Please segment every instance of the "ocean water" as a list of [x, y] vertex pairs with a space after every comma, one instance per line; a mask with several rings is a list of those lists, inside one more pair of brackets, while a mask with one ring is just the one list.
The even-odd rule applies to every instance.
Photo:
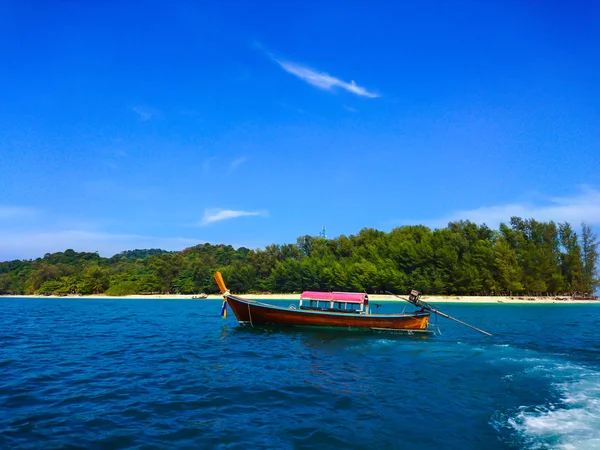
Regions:
[[[600, 449], [600, 305], [440, 305], [443, 311], [495, 334], [490, 338], [440, 317], [441, 336], [413, 337], [382, 333], [287, 329], [252, 329], [238, 326], [234, 318], [221, 319], [219, 301], [96, 299], [30, 299], [0, 298], [0, 449], [116, 449], [233, 448], [404, 449]], [[403, 305], [385, 304], [379, 311], [392, 312]]]

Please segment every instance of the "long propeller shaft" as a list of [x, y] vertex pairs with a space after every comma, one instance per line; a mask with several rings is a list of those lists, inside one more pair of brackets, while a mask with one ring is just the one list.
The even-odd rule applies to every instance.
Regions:
[[391, 292], [385, 291], [389, 294], [406, 301], [418, 307], [422, 307], [424, 309], [448, 319], [452, 320], [463, 325], [473, 329], [483, 334], [488, 336], [492, 336], [492, 334], [478, 328], [460, 320], [453, 317], [440, 311], [436, 308], [429, 304], [423, 301], [416, 299], [415, 301], [411, 301], [405, 298], [399, 296]]
[[492, 336], [492, 334], [478, 328], [469, 324], [458, 319], [448, 315], [440, 311], [435, 309], [431, 309], [432, 312], [446, 318], [454, 321], [461, 324], [473, 329], [483, 334], [488, 336]]

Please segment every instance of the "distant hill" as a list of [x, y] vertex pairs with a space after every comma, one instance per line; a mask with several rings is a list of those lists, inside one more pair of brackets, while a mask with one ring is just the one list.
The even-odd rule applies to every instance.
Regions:
[[111, 259], [120, 259], [124, 257], [128, 259], [144, 259], [156, 255], [168, 253], [174, 253], [176, 252], [159, 249], [137, 249], [133, 250], [129, 250], [118, 253], [114, 255]]

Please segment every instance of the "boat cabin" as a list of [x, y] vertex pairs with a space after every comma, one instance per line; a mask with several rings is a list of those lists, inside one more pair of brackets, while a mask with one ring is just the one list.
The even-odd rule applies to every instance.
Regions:
[[299, 309], [312, 310], [331, 311], [336, 312], [365, 314], [369, 313], [369, 303], [368, 295], [364, 293], [328, 292], [306, 291], [301, 294], [299, 305]]

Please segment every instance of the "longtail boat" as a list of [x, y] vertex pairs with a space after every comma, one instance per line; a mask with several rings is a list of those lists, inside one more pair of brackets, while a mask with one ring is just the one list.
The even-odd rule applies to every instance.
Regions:
[[[334, 327], [350, 329], [377, 330], [404, 332], [408, 334], [433, 334], [433, 330], [427, 329], [431, 313], [422, 308], [416, 312], [391, 314], [373, 314], [370, 309], [368, 295], [364, 293], [328, 292], [305, 291], [301, 294], [298, 306], [294, 305], [287, 307], [278, 306], [240, 297], [230, 293], [226, 287], [221, 274], [216, 271], [215, 278], [224, 298], [222, 313], [226, 318], [227, 305], [231, 308], [240, 324], [255, 326], [262, 325], [271, 325], [313, 327]], [[419, 292], [411, 291], [411, 298], [414, 302], [418, 301]]]
[[228, 304], [233, 311], [240, 324], [257, 325], [275, 325], [305, 327], [332, 327], [363, 330], [376, 330], [402, 332], [409, 334], [434, 334], [428, 327], [431, 313], [454, 321], [490, 337], [491, 334], [442, 312], [432, 305], [421, 300], [419, 291], [412, 290], [408, 298], [404, 298], [390, 292], [386, 292], [419, 308], [419, 310], [410, 313], [386, 314], [370, 313], [368, 294], [362, 293], [305, 291], [301, 295], [298, 307], [291, 305], [287, 308], [240, 297], [230, 293], [225, 284], [221, 272], [215, 272], [214, 277], [224, 298], [221, 315], [226, 318]]

